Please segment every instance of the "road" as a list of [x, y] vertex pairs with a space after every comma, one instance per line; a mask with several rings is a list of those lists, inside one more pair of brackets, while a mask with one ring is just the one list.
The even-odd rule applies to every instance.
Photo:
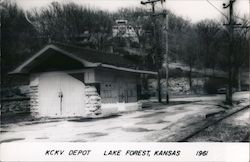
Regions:
[[[124, 113], [106, 118], [98, 119], [72, 119], [57, 120], [49, 122], [40, 122], [36, 121], [30, 122], [24, 122], [1, 125], [1, 142], [11, 142], [15, 141], [28, 142], [94, 142], [169, 142], [175, 142], [186, 136], [201, 127], [207, 120], [207, 115], [216, 113], [229, 111], [219, 104], [224, 100], [224, 95], [217, 95], [215, 96], [207, 96], [187, 98], [177, 98], [172, 100], [172, 102], [181, 103], [185, 104], [165, 105], [159, 105], [139, 111]], [[237, 101], [234, 107], [229, 109], [231, 110], [240, 108], [249, 104], [249, 92], [245, 92], [243, 93], [238, 93], [234, 95], [234, 99]], [[244, 121], [249, 119], [246, 114], [241, 119]], [[205, 138], [200, 140], [202, 141], [213, 140]], [[235, 124], [236, 120], [230, 121]], [[231, 139], [224, 138], [230, 141]], [[233, 130], [236, 127], [232, 127]]]

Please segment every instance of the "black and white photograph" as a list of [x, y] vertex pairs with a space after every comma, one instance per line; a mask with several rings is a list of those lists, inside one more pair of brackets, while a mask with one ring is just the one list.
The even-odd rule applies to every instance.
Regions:
[[244, 0], [0, 0], [1, 23], [1, 134], [0, 143], [39, 142], [72, 142], [77, 143], [100, 142], [218, 142], [249, 143], [250, 109], [249, 49], [250, 45], [250, 0]]

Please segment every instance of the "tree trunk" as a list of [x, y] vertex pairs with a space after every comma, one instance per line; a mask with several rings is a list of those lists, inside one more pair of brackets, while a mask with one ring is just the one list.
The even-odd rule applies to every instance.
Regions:
[[212, 71], [212, 76], [215, 77], [215, 66], [213, 64]]
[[239, 66], [238, 71], [238, 91], [241, 91], [241, 71]]
[[192, 88], [192, 68], [191, 66], [189, 72], [188, 77], [189, 81], [190, 91]]
[[230, 66], [232, 66], [230, 62], [229, 66], [228, 75], [228, 84], [226, 96], [226, 102], [228, 105], [232, 105], [232, 85], [233, 87], [232, 80], [232, 67]]
[[158, 102], [162, 102], [161, 91], [161, 83], [160, 70], [158, 70], [157, 83], [157, 88], [158, 98]]

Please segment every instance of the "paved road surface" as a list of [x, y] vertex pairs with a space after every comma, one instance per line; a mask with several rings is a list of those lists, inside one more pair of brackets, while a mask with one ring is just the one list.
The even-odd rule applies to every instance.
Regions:
[[[1, 141], [4, 142], [21, 141], [30, 142], [34, 141], [39, 142], [54, 142], [58, 141], [63, 142], [79, 142], [92, 141], [99, 142], [103, 141], [108, 142], [143, 142], [166, 141], [176, 141], [192, 131], [194, 127], [197, 128], [202, 121], [206, 120], [206, 115], [215, 112], [225, 111], [225, 109], [217, 105], [224, 99], [224, 95], [218, 95], [216, 96], [211, 96], [174, 99], [174, 101], [190, 101], [189, 103], [171, 106], [161, 105], [155, 106], [149, 109], [144, 109], [140, 111], [125, 113], [115, 116], [103, 119], [88, 120], [84, 119], [69, 119], [61, 121], [43, 123], [35, 122], [23, 122], [15, 124], [2, 125]], [[246, 93], [238, 93], [235, 98], [238, 102], [235, 108], [249, 104], [249, 95]]]

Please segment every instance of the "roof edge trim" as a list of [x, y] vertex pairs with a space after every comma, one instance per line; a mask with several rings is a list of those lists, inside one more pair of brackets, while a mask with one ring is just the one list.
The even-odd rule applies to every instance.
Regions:
[[157, 72], [143, 70], [131, 69], [132, 68], [119, 67], [111, 65], [105, 64], [101, 64], [100, 66], [102, 67], [109, 68], [117, 70], [131, 72], [136, 73], [149, 74], [153, 75], [157, 75]]
[[27, 60], [23, 63], [17, 67], [17, 68], [7, 74], [18, 74], [25, 73], [23, 74], [27, 73], [22, 71], [24, 67], [31, 63], [34, 60], [38, 57], [42, 55], [43, 53], [49, 49], [52, 49], [61, 53], [65, 55], [82, 63], [84, 66], [89, 67], [96, 67], [100, 65], [100, 63], [93, 63], [85, 60], [73, 55], [66, 51], [54, 45], [48, 45], [46, 46], [39, 51], [29, 59]]

